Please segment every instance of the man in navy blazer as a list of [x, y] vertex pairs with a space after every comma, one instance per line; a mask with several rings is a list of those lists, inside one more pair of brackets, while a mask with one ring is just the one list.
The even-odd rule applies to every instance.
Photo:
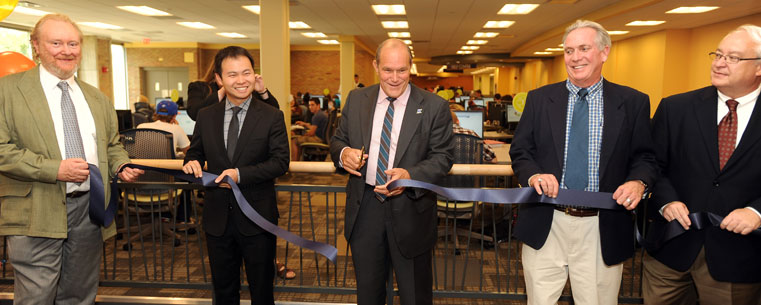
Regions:
[[[656, 156], [663, 174], [654, 186], [647, 217], [652, 221], [647, 238], [652, 243], [662, 239], [668, 222], [676, 221], [688, 231], [657, 248], [649, 248], [644, 260], [643, 288], [645, 304], [693, 304], [698, 300], [700, 304], [761, 304], [761, 236], [747, 234], [761, 226], [761, 119], [761, 107], [758, 102], [761, 89], [761, 27], [747, 24], [729, 33], [709, 55], [713, 58], [711, 69], [711, 86], [665, 98], [660, 104], [653, 120], [653, 138], [656, 145]], [[724, 218], [719, 227], [711, 227], [699, 230], [693, 227], [688, 215], [695, 212], [711, 212]]]
[[[653, 183], [657, 173], [649, 126], [649, 99], [646, 95], [631, 88], [615, 84], [603, 79], [601, 75], [602, 66], [607, 57], [611, 43], [606, 30], [594, 22], [580, 20], [567, 28], [564, 38], [565, 58], [568, 81], [548, 85], [529, 92], [524, 112], [513, 139], [510, 152], [515, 172], [521, 184], [533, 187], [540, 194], [556, 198], [558, 189], [573, 185], [590, 192], [611, 192], [617, 203], [630, 210], [635, 208], [648, 185]], [[574, 301], [585, 304], [616, 304], [622, 271], [622, 262], [632, 256], [634, 248], [633, 215], [627, 210], [600, 210], [577, 206], [558, 206], [531, 203], [521, 205], [514, 235], [523, 242], [522, 260], [529, 304], [555, 304], [570, 276]], [[574, 112], [587, 113], [587, 120], [575, 125]], [[584, 147], [580, 154], [572, 153], [577, 147]]]
[[[345, 236], [351, 248], [357, 283], [357, 303], [362, 305], [373, 304], [385, 304], [385, 295], [389, 266], [393, 266], [399, 289], [401, 304], [432, 304], [432, 249], [436, 241], [436, 194], [418, 189], [387, 189], [388, 182], [399, 179], [414, 179], [436, 184], [448, 173], [453, 161], [451, 119], [446, 101], [409, 83], [412, 60], [409, 48], [399, 39], [388, 39], [379, 46], [373, 63], [380, 80], [379, 84], [351, 91], [346, 101], [340, 124], [331, 142], [331, 155], [337, 168], [351, 173], [346, 189]], [[382, 154], [384, 117], [387, 113], [393, 120], [388, 122], [389, 132], [388, 150]], [[383, 172], [379, 160], [387, 153], [388, 168]]]
[[[286, 131], [283, 113], [258, 98], [266, 92], [261, 76], [254, 73], [254, 60], [244, 48], [233, 46], [219, 50], [214, 60], [217, 82], [222, 84], [225, 90], [225, 97], [223, 101], [200, 110], [189, 150], [185, 158], [184, 172], [198, 177], [202, 176], [202, 166], [206, 162], [208, 172], [219, 175], [216, 181], [220, 187], [207, 187], [202, 222], [206, 236], [216, 304], [240, 304], [240, 273], [241, 259], [245, 262], [246, 275], [253, 304], [274, 304], [273, 286], [276, 237], [255, 224], [244, 215], [227, 183], [222, 182], [223, 177], [229, 177], [236, 182], [248, 203], [269, 222], [277, 224], [278, 214], [274, 180], [288, 171], [289, 161], [288, 136]], [[256, 96], [253, 91], [261, 93]]]

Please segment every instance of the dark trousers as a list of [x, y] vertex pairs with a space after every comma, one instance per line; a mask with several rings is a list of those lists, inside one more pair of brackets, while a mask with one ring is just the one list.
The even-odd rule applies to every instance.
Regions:
[[415, 257], [404, 257], [401, 253], [394, 238], [391, 210], [391, 202], [381, 203], [376, 199], [373, 187], [368, 185], [365, 190], [355, 225], [349, 242], [351, 249], [357, 283], [357, 305], [378, 304], [385, 304], [386, 298], [386, 286], [389, 279], [389, 266], [393, 267], [396, 278], [402, 305], [423, 304], [432, 304], [432, 271], [431, 250]]
[[245, 271], [251, 297], [251, 304], [265, 304], [270, 305], [274, 304], [273, 287], [273, 282], [275, 271], [274, 266], [276, 239], [274, 235], [266, 233], [249, 236], [242, 235], [232, 221], [228, 219], [226, 229], [222, 236], [213, 236], [206, 233], [211, 272], [216, 304], [240, 304], [240, 275], [241, 261], [245, 262]]

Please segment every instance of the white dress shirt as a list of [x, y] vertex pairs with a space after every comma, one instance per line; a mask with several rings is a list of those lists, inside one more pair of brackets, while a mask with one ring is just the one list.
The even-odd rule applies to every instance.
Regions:
[[[379, 92], [377, 101], [376, 101], [371, 134], [370, 146], [368, 152], [367, 169], [365, 178], [365, 182], [370, 185], [376, 185], [376, 173], [380, 146], [383, 121], [390, 103], [387, 99], [387, 96], [379, 85]], [[392, 125], [388, 164], [387, 170], [393, 167], [398, 140], [407, 103], [410, 95], [411, 89], [409, 84], [406, 89], [394, 102], [394, 115]]]
[[[94, 119], [88, 104], [81, 89], [78, 84], [73, 76], [65, 80], [69, 86], [69, 93], [75, 108], [87, 163], [98, 165], [97, 146], [97, 137]], [[61, 80], [46, 70], [44, 66], [40, 65], [40, 80], [50, 111], [55, 129], [58, 144], [62, 159], [66, 159], [65, 139], [62, 114], [61, 109], [61, 102], [62, 92], [58, 85]], [[84, 183], [67, 183], [67, 193], [78, 191], [89, 191], [89, 175], [87, 179]]]

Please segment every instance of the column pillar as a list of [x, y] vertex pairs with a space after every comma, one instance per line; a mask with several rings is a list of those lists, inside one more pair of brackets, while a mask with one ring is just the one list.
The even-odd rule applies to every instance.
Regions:
[[355, 47], [354, 36], [346, 36], [342, 35], [339, 36], [340, 48], [340, 58], [339, 62], [340, 64], [340, 88], [341, 100], [340, 107], [343, 108], [346, 104], [346, 100], [350, 91], [354, 89], [354, 77]]
[[290, 48], [289, 25], [289, 0], [268, 0], [266, 1], [260, 1], [261, 14], [259, 15], [260, 43], [260, 55], [259, 64], [261, 68], [261, 74], [264, 79], [265, 84], [270, 91], [277, 99], [281, 109], [285, 115], [286, 126], [290, 131], [290, 117], [291, 117], [289, 100], [290, 92]]

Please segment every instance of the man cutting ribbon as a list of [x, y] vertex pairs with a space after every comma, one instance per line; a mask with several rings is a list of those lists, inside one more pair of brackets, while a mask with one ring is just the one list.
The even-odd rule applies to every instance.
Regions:
[[269, 222], [276, 225], [279, 216], [274, 184], [275, 178], [284, 174], [289, 168], [288, 140], [283, 112], [266, 104], [252, 92], [267, 93], [262, 78], [254, 72], [254, 59], [245, 48], [230, 46], [219, 51], [214, 60], [214, 70], [217, 80], [225, 89], [224, 101], [202, 109], [199, 113], [190, 147], [186, 156], [183, 171], [198, 178], [203, 177], [202, 164], [207, 163], [209, 173], [220, 175], [215, 180], [219, 187], [207, 185], [202, 225], [206, 234], [213, 285], [217, 304], [238, 304], [240, 300], [240, 271], [241, 259], [244, 263], [252, 301], [258, 304], [274, 304], [273, 286], [276, 237], [246, 217], [229, 183], [223, 181], [229, 177], [237, 185], [249, 205]]
[[[14, 271], [14, 304], [94, 304], [97, 290], [101, 260], [102, 240], [116, 235], [116, 227], [110, 223], [114, 216], [104, 217], [105, 201], [109, 190], [102, 187], [130, 159], [119, 141], [115, 111], [107, 97], [98, 90], [74, 76], [81, 60], [82, 35], [76, 24], [65, 15], [50, 14], [41, 18], [32, 31], [31, 40], [34, 52], [40, 63], [40, 67], [2, 78], [0, 82], [0, 224], [0, 235], [8, 235], [8, 252]], [[126, 168], [118, 176], [125, 181], [133, 181], [143, 170]], [[100, 205], [91, 207], [91, 200]]]
[[[512, 142], [510, 153], [516, 174], [521, 184], [533, 187], [537, 193], [556, 198], [559, 188], [613, 193], [612, 197], [617, 203], [630, 210], [636, 207], [647, 186], [653, 184], [657, 172], [649, 125], [649, 101], [646, 95], [631, 88], [612, 83], [602, 78], [601, 72], [611, 47], [611, 41], [607, 31], [595, 22], [580, 20], [567, 28], [563, 40], [568, 81], [551, 84], [529, 92], [524, 111]], [[574, 299], [578, 304], [616, 304], [623, 268], [622, 262], [631, 257], [634, 251], [634, 235], [632, 214], [625, 210], [600, 210], [584, 204], [564, 206], [555, 206], [530, 203], [521, 206], [515, 229], [515, 237], [523, 242], [522, 260], [529, 304], [556, 304], [569, 276]]]

